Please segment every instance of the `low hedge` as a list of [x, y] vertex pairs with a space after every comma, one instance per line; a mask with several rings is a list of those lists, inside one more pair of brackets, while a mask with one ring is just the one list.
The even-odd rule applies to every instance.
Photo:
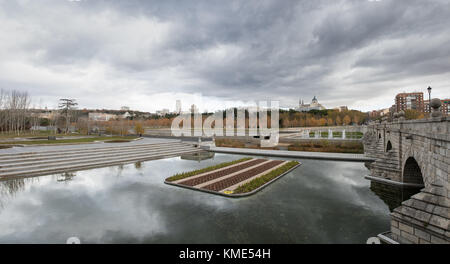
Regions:
[[233, 191], [233, 194], [250, 192], [260, 187], [266, 183], [279, 176], [287, 171], [292, 168], [298, 165], [300, 163], [297, 161], [290, 161], [284, 165], [274, 170], [273, 170], [268, 173], [240, 186]]

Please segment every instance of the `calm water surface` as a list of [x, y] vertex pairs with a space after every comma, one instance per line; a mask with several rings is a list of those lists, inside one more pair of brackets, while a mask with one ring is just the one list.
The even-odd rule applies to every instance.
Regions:
[[166, 185], [164, 179], [176, 173], [204, 167], [244, 157], [239, 155], [217, 154], [212, 159], [197, 161], [174, 158], [77, 172], [72, 174], [46, 176], [0, 182], [0, 243], [64, 243], [68, 237], [77, 236], [84, 243], [365, 243], [368, 237], [374, 236], [389, 229], [389, 207], [370, 188], [370, 182], [363, 177], [369, 172], [363, 163], [301, 160], [302, 165], [257, 194], [247, 198], [233, 199]]

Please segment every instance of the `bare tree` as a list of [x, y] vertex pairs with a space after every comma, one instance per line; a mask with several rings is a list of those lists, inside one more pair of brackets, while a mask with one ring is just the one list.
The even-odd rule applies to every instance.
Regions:
[[29, 125], [28, 114], [30, 102], [30, 98], [26, 92], [21, 92], [14, 90], [7, 92], [0, 90], [0, 131], [2, 132], [17, 133], [18, 135], [22, 132], [26, 130], [28, 125]]

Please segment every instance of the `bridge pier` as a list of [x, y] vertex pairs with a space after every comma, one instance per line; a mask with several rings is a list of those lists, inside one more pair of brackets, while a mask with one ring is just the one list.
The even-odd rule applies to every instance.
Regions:
[[439, 243], [450, 244], [450, 195], [449, 190], [450, 174], [450, 117], [439, 116], [420, 120], [404, 120], [404, 113], [397, 113], [393, 122], [389, 122], [385, 119], [382, 123], [376, 123], [368, 126], [363, 140], [365, 149], [365, 155], [377, 159], [370, 166], [371, 173], [368, 177], [372, 180], [393, 184], [426, 187], [406, 201], [391, 213], [391, 237], [399, 243]]
[[400, 207], [395, 208], [391, 215], [391, 228], [392, 238], [400, 243], [411, 244], [450, 244], [449, 223], [449, 213], [448, 192], [442, 182], [437, 181], [422, 189], [419, 193], [414, 195], [408, 200], [402, 203]]

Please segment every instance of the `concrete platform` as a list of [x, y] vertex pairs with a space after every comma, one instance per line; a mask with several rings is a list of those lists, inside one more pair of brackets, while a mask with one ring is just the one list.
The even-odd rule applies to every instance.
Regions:
[[119, 143], [106, 143], [102, 142], [84, 143], [71, 144], [69, 145], [65, 144], [57, 145], [59, 144], [48, 145], [42, 146], [44, 145], [28, 145], [21, 147], [15, 147], [3, 149], [0, 149], [0, 155], [3, 154], [24, 153], [29, 152], [36, 152], [56, 150], [61, 151], [67, 150], [82, 149], [86, 149], [102, 147], [115, 147], [135, 145], [148, 144], [162, 143], [173, 142], [180, 142], [180, 139], [171, 139], [149, 138], [142, 138], [142, 139], [129, 142]]
[[51, 146], [15, 147], [11, 149], [2, 149], [0, 152], [0, 181], [20, 177], [28, 177], [75, 171], [137, 162], [156, 159], [179, 156], [183, 154], [195, 153], [202, 150], [190, 144], [179, 140], [143, 139], [141, 140], [123, 143], [105, 143]]
[[270, 150], [239, 148], [215, 147], [209, 147], [209, 151], [221, 153], [237, 154], [248, 155], [257, 155], [264, 156], [283, 157], [293, 158], [316, 159], [326, 160], [347, 161], [359, 161], [357, 162], [376, 161], [373, 158], [367, 157], [362, 154], [331, 153], [321, 152], [314, 152], [292, 151]]

